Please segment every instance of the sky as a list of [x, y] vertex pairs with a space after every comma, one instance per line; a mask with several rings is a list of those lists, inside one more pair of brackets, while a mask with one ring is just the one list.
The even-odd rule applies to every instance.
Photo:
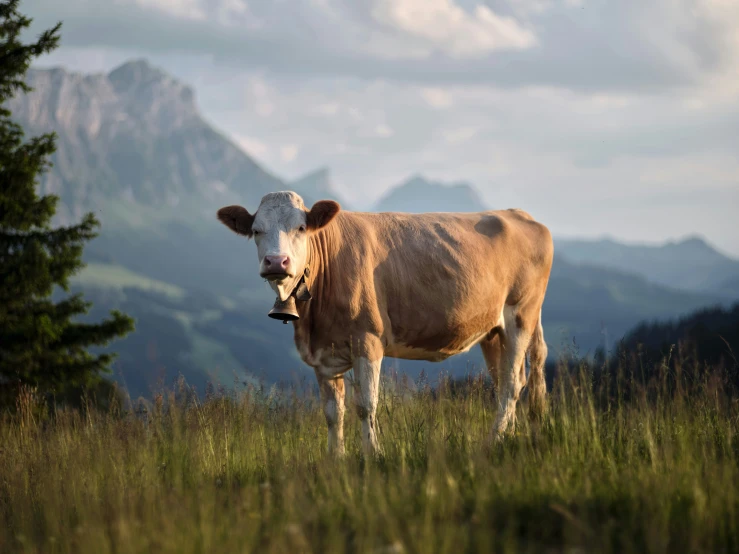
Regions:
[[327, 165], [339, 190], [358, 209], [367, 208], [391, 187], [419, 172], [430, 179], [472, 182], [490, 208], [522, 207], [548, 226], [556, 237], [608, 237], [631, 242], [657, 242], [699, 234], [726, 253], [739, 258], [739, 2], [733, 0], [67, 0], [24, 0], [20, 10], [34, 19], [35, 32], [63, 20], [61, 48], [35, 64], [40, 67], [59, 65], [82, 72], [108, 71], [128, 59], [143, 57], [194, 88], [203, 116], [271, 172], [287, 180]]

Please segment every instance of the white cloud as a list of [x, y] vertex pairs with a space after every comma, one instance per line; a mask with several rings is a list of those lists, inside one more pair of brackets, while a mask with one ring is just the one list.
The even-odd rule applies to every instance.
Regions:
[[253, 104], [256, 112], [259, 116], [267, 118], [273, 114], [274, 110], [274, 105], [271, 99], [272, 93], [264, 78], [261, 76], [257, 75], [252, 77], [248, 80], [245, 92], [249, 102]]
[[563, 7], [567, 9], [580, 8], [584, 7], [584, 0], [506, 0], [506, 4], [510, 6], [511, 10], [520, 17], [539, 16], [552, 12]]
[[263, 159], [268, 158], [271, 149], [263, 142], [258, 139], [237, 133], [233, 133], [231, 136], [244, 151], [250, 155]]
[[578, 6], [570, 0], [313, 0], [98, 0], [103, 9], [93, 12], [89, 8], [90, 0], [35, 0], [28, 7], [37, 29], [64, 20], [64, 45], [68, 48], [90, 47], [127, 49], [154, 54], [188, 52], [244, 69], [291, 75], [317, 75], [371, 79], [386, 78], [434, 87], [450, 84], [490, 83], [504, 86], [549, 85], [605, 92], [661, 90], [689, 85], [736, 67], [739, 42], [736, 32], [739, 4], [733, 0], [620, 0], [616, 2], [583, 2]]
[[182, 19], [202, 22], [212, 20], [225, 27], [236, 26], [248, 29], [256, 29], [262, 26], [264, 22], [255, 16], [251, 10], [246, 0], [110, 0], [114, 3], [123, 6], [137, 5], [149, 11], [164, 13]]
[[375, 132], [376, 136], [383, 138], [390, 137], [394, 135], [394, 130], [386, 124], [382, 123], [375, 126]]
[[220, 24], [228, 27], [233, 26], [248, 30], [260, 29], [265, 23], [252, 13], [248, 3], [244, 0], [221, 0], [216, 7], [214, 13], [216, 19]]
[[533, 32], [519, 24], [515, 19], [498, 15], [485, 5], [478, 4], [472, 13], [467, 12], [452, 0], [375, 0], [371, 13], [377, 21], [422, 42], [429, 47], [429, 53], [435, 50], [441, 51], [456, 57], [473, 57], [483, 55], [493, 51], [510, 49], [515, 50], [529, 48], [536, 44], [536, 38]]
[[339, 112], [340, 106], [335, 102], [326, 102], [316, 107], [316, 112], [324, 116], [334, 116]]
[[[179, 18], [195, 20], [206, 20], [206, 14], [199, 0], [134, 0], [135, 3], [144, 8], [160, 11]], [[116, 0], [120, 3], [127, 3], [124, 1]]]
[[462, 127], [449, 130], [444, 133], [444, 137], [447, 143], [453, 144], [462, 143], [466, 142], [473, 138], [477, 133], [477, 128], [473, 127]]
[[452, 94], [448, 91], [441, 88], [422, 88], [420, 93], [424, 101], [431, 107], [439, 109], [445, 109], [451, 107], [454, 103]]
[[274, 107], [272, 103], [266, 100], [262, 100], [256, 104], [256, 110], [259, 115], [265, 118], [271, 116], [274, 111]]
[[283, 145], [280, 149], [280, 156], [283, 162], [291, 163], [295, 160], [299, 152], [299, 147], [294, 144]]

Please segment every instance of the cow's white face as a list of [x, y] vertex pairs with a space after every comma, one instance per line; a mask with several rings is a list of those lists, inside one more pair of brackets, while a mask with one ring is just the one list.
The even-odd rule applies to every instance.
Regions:
[[218, 219], [236, 233], [249, 237], [253, 237], [257, 246], [260, 276], [265, 277], [282, 302], [287, 299], [303, 275], [308, 259], [310, 234], [319, 230], [328, 224], [340, 210], [338, 203], [328, 200], [316, 202], [310, 211], [306, 210], [302, 198], [294, 192], [276, 192], [264, 196], [254, 216], [241, 206], [230, 206], [222, 208], [218, 211]]

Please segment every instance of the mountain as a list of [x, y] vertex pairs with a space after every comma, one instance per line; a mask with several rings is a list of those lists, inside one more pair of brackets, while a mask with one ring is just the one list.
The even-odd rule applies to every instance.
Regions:
[[28, 71], [27, 82], [34, 90], [29, 94], [16, 96], [8, 106], [29, 135], [52, 131], [57, 132], [57, 151], [52, 157], [53, 168], [41, 178], [40, 191], [61, 196], [56, 222], [64, 223], [75, 220], [88, 210], [94, 210], [103, 224], [103, 234], [86, 249], [86, 260], [117, 264], [162, 281], [186, 287], [209, 287], [211, 283], [224, 291], [241, 291], [257, 282], [242, 265], [224, 263], [232, 259], [236, 249], [246, 254], [245, 242], [225, 232], [214, 216], [220, 206], [238, 202], [255, 209], [264, 193], [285, 188], [284, 182], [272, 175], [204, 120], [197, 109], [193, 90], [143, 60], [133, 60], [106, 74], [84, 75], [59, 69]]
[[714, 294], [677, 290], [650, 282], [642, 276], [592, 264], [573, 264], [555, 250], [555, 258], [543, 310], [543, 324], [548, 334], [548, 343], [558, 342], [561, 347], [564, 340], [570, 344], [574, 336], [581, 353], [592, 352], [595, 346], [605, 346], [609, 349], [639, 321], [672, 318], [706, 306], [717, 306], [722, 304], [722, 298]]
[[10, 110], [29, 133], [35, 134], [53, 129], [58, 135], [57, 151], [52, 158], [55, 168], [42, 179], [41, 190], [61, 196], [59, 216], [77, 218], [88, 209], [101, 210], [109, 225], [123, 219], [123, 223], [136, 224], [147, 218], [165, 218], [185, 220], [191, 225], [194, 219], [213, 218], [213, 208], [228, 200], [237, 198], [254, 207], [265, 193], [284, 187], [283, 182], [265, 171], [240, 149], [210, 126], [199, 114], [192, 89], [142, 60], [135, 60], [119, 67], [107, 74], [83, 75], [58, 68], [50, 70], [29, 70], [26, 81], [34, 89], [31, 94], [16, 96], [9, 104]]
[[336, 189], [331, 176], [329, 168], [322, 167], [307, 174], [289, 183], [287, 188], [300, 194], [303, 199], [306, 206], [310, 206], [319, 200], [326, 199], [331, 199], [337, 201], [345, 209], [352, 209], [350, 204], [346, 201]]
[[[40, 190], [61, 195], [63, 201], [57, 220], [72, 220], [94, 208], [102, 222], [101, 234], [84, 249], [88, 266], [71, 284], [94, 303], [90, 317], [97, 318], [111, 308], [119, 308], [135, 317], [138, 331], [108, 348], [120, 354], [114, 377], [127, 386], [131, 396], [147, 395], [162, 382], [169, 385], [180, 373], [201, 392], [211, 379], [227, 386], [262, 378], [268, 383], [313, 375], [297, 356], [291, 327], [266, 318], [275, 296], [259, 277], [254, 244], [226, 230], [215, 218], [216, 208], [238, 202], [254, 210], [265, 192], [293, 189], [304, 195], [307, 203], [326, 197], [341, 200], [325, 168], [288, 184], [271, 174], [207, 122], [199, 112], [192, 89], [140, 59], [124, 64], [107, 74], [83, 75], [59, 69], [29, 71], [28, 80], [35, 91], [15, 98], [8, 107], [30, 136], [54, 130], [58, 136], [54, 165], [40, 182]], [[545, 333], [553, 357], [575, 338], [583, 353], [617, 339], [641, 320], [676, 316], [719, 301], [714, 295], [674, 290], [625, 271], [568, 261], [567, 257], [557, 256], [544, 310]], [[486, 208], [472, 187], [464, 183], [446, 185], [416, 176], [389, 193], [375, 208], [384, 211], [475, 211]], [[431, 374], [443, 369], [457, 374], [481, 367], [482, 359], [477, 349], [439, 364], [388, 360], [386, 365], [398, 367], [416, 377], [422, 369]]]
[[718, 252], [703, 239], [698, 237], [689, 237], [679, 241], [671, 241], [661, 245], [632, 245], [620, 243], [609, 239], [597, 240], [555, 240], [555, 250], [565, 258], [576, 263], [584, 262], [638, 274], [643, 276], [652, 282], [683, 290], [715, 293], [730, 298], [739, 298], [739, 260], [732, 259]]
[[380, 212], [405, 212], [412, 213], [435, 212], [470, 212], [488, 209], [473, 187], [465, 182], [447, 184], [437, 181], [428, 180], [417, 174], [389, 191], [373, 206], [373, 211]]

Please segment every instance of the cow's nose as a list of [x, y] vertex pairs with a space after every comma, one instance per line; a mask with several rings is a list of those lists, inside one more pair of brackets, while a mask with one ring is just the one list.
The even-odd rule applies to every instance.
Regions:
[[264, 261], [266, 268], [272, 271], [279, 270], [279, 269], [286, 270], [289, 264], [289, 256], [278, 255], [276, 256], [265, 256]]

